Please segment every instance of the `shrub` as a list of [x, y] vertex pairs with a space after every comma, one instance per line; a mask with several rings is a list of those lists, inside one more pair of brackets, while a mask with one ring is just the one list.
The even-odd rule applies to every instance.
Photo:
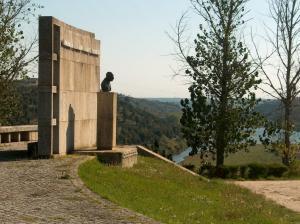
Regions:
[[253, 163], [248, 165], [249, 169], [248, 178], [252, 179], [265, 178], [268, 176], [268, 166], [263, 164], [259, 164]]
[[268, 176], [278, 177], [282, 177], [288, 170], [288, 167], [284, 166], [286, 165], [278, 164], [270, 164], [268, 167]]
[[193, 171], [195, 170], [195, 165], [191, 164], [184, 164], [183, 167], [185, 167], [185, 168], [190, 170]]
[[241, 178], [248, 179], [249, 173], [249, 166], [247, 165], [241, 165], [240, 168], [239, 172], [240, 171], [239, 175]]
[[214, 166], [210, 165], [205, 165], [201, 167], [199, 173], [204, 176], [211, 178], [218, 177], [218, 178], [231, 179], [241, 179], [239, 178], [248, 179], [257, 179], [271, 177], [281, 177], [285, 174], [287, 173], [288, 169], [287, 167], [281, 164], [257, 164], [253, 163], [251, 164], [246, 165], [226, 166], [222, 166], [218, 168]]
[[202, 166], [201, 166], [199, 171], [200, 175], [201, 175], [211, 178], [216, 177], [216, 167], [211, 165], [204, 165]]
[[238, 166], [227, 166], [228, 170], [229, 173], [228, 178], [230, 178], [234, 179], [239, 178], [240, 174], [240, 167]]
[[216, 169], [216, 176], [221, 178], [228, 179], [226, 178], [231, 178], [233, 179], [238, 178], [239, 166], [223, 166]]
[[231, 178], [233, 170], [236, 170], [232, 167], [234, 166], [222, 166], [218, 168], [214, 167], [216, 166], [208, 165], [203, 165], [200, 169], [200, 173], [201, 175], [206, 176], [210, 178], [216, 177], [223, 178]]
[[287, 172], [285, 173], [283, 174], [288, 177], [295, 178], [295, 177], [298, 178], [300, 177], [300, 161], [298, 160], [297, 160], [293, 162], [290, 166]]

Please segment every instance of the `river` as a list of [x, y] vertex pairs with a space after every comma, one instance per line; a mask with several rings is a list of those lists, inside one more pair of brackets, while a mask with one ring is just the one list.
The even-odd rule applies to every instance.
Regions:
[[[180, 153], [172, 156], [172, 160], [177, 164], [183, 161], [184, 161], [185, 158], [189, 156], [189, 153], [193, 150], [190, 148], [188, 148], [186, 149]], [[292, 143], [300, 143], [300, 132], [294, 132], [291, 136], [290, 138]], [[258, 128], [255, 133], [254, 138], [257, 142], [257, 144], [260, 144], [259, 137], [259, 135], [262, 135], [264, 130], [263, 128]]]
[[190, 148], [188, 148], [186, 149], [180, 153], [176, 155], [173, 155], [172, 158], [173, 161], [178, 164], [179, 163], [183, 161], [184, 161], [185, 158], [189, 156], [189, 153], [193, 150]]

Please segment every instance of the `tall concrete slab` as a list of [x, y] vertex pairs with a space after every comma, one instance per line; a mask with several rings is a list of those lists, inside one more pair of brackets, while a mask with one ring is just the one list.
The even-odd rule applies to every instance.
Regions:
[[100, 150], [113, 150], [113, 149], [116, 145], [116, 134], [117, 112], [117, 94], [113, 92], [99, 92], [98, 95], [98, 124], [97, 129], [98, 127], [97, 136], [97, 149]]
[[100, 41], [95, 39], [95, 34], [77, 28], [64, 23], [52, 17], [43, 17], [39, 17], [39, 79], [38, 83], [39, 93], [39, 113], [38, 121], [39, 139], [38, 148], [40, 156], [50, 156], [54, 154], [64, 155], [68, 152], [79, 149], [88, 148], [92, 148], [97, 146], [97, 94], [100, 89]]

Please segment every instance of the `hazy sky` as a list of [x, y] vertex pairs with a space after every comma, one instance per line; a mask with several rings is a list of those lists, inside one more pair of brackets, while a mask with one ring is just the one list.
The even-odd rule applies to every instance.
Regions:
[[[81, 0], [36, 0], [45, 7], [39, 13], [45, 16], [53, 16], [65, 22], [75, 26], [95, 33], [97, 39], [101, 39], [101, 80], [103, 79], [106, 72], [111, 70], [115, 75], [115, 80], [112, 84], [113, 91], [136, 97], [189, 97], [187, 81], [181, 78], [173, 78], [173, 73], [172, 68], [177, 68], [177, 62], [170, 54], [174, 53], [174, 46], [171, 40], [167, 36], [166, 32], [171, 32], [172, 28], [183, 12], [190, 8], [189, 0]], [[250, 0], [247, 6], [251, 11], [247, 17], [252, 19], [249, 23], [255, 31], [260, 32], [264, 18], [263, 14], [267, 14], [267, 7], [266, 0]], [[190, 14], [190, 31], [195, 32], [200, 21], [198, 17], [193, 16], [192, 11]]]

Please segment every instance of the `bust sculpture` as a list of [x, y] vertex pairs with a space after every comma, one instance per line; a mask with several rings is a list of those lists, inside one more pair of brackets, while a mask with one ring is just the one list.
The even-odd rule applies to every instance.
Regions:
[[103, 80], [101, 84], [101, 88], [103, 92], [109, 92], [111, 91], [111, 87], [110, 82], [114, 80], [114, 76], [112, 72], [108, 72], [107, 71], [106, 76]]

